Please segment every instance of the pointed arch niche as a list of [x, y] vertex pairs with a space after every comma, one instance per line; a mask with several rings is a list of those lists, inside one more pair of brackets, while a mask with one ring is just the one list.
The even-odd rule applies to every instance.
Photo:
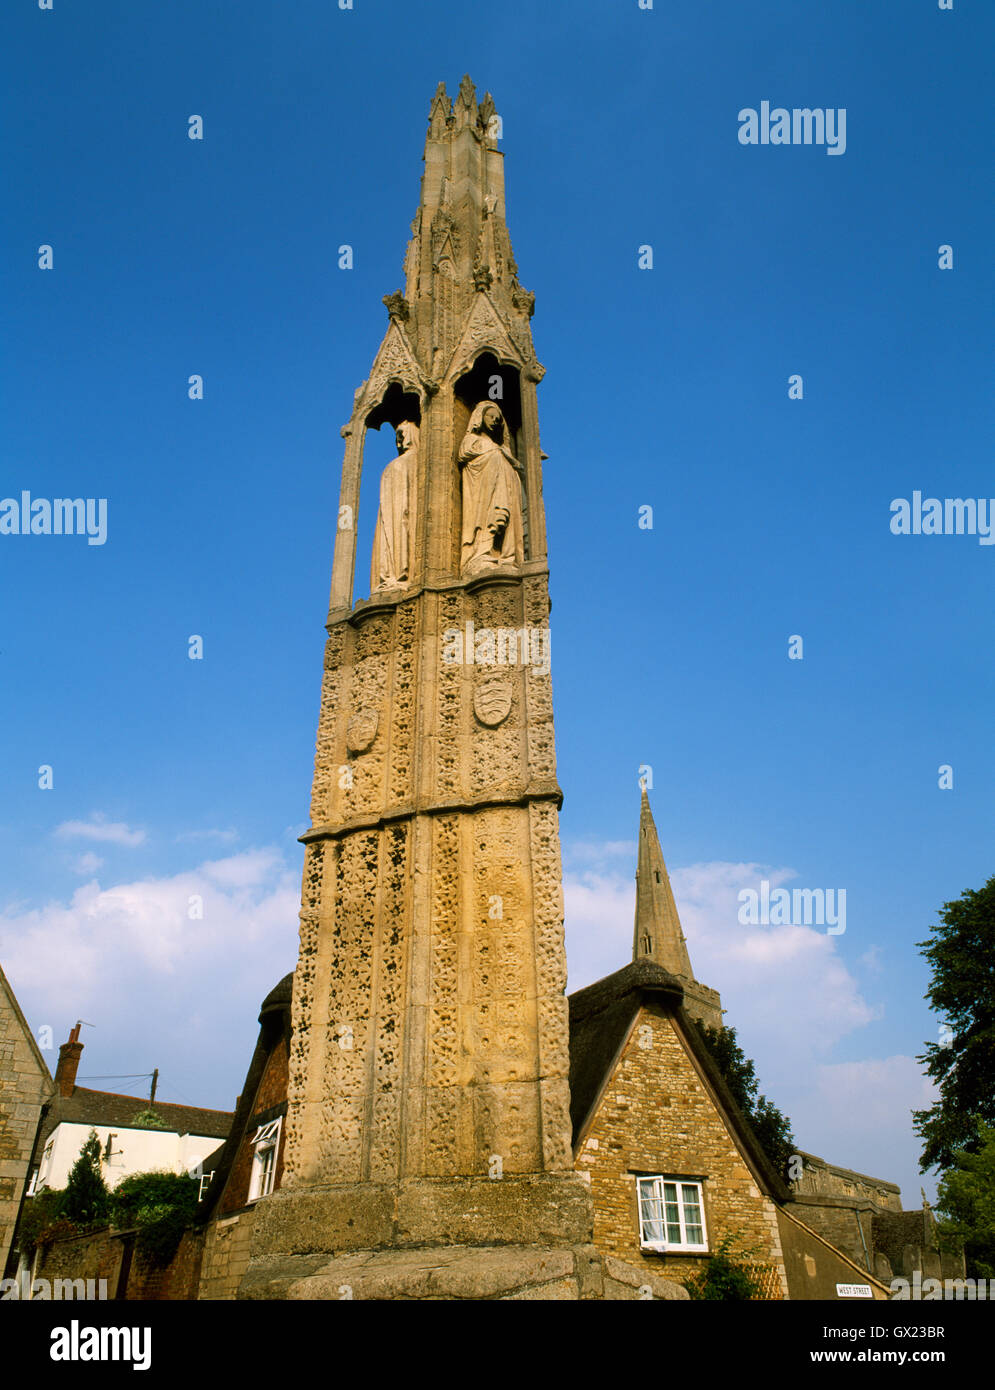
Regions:
[[[455, 528], [453, 555], [454, 573], [459, 574], [460, 538], [462, 527], [462, 488], [458, 460], [459, 450], [474, 408], [482, 401], [491, 401], [502, 410], [508, 434], [506, 444], [523, 464], [527, 462], [528, 445], [523, 432], [522, 392], [520, 372], [516, 365], [500, 361], [491, 351], [484, 351], [475, 359], [471, 368], [455, 381], [453, 388], [453, 473], [455, 493], [454, 514], [460, 522]], [[525, 562], [532, 558], [530, 519], [533, 513], [533, 500], [527, 485], [522, 488], [523, 548]]]
[[[422, 402], [419, 394], [396, 380], [391, 380], [378, 403], [364, 414], [359, 411], [342, 431], [346, 441], [332, 572], [330, 615], [352, 608], [358, 588], [361, 597], [369, 597], [372, 544], [379, 505], [380, 480], [383, 469], [396, 452], [392, 433], [402, 421], [411, 420], [420, 427], [422, 422]], [[364, 483], [363, 470], [366, 433], [370, 428], [380, 431], [385, 424], [389, 427], [382, 442], [378, 440], [373, 464]], [[357, 551], [362, 560], [358, 583], [356, 579]]]

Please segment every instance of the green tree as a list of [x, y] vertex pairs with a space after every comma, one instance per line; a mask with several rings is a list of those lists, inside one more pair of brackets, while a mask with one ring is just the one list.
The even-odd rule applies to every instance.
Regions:
[[945, 1172], [938, 1185], [937, 1211], [944, 1219], [940, 1225], [941, 1241], [963, 1242], [968, 1276], [995, 1279], [995, 1128], [982, 1122], [979, 1126], [979, 1149], [972, 1154], [960, 1149], [954, 1156], [956, 1162]]
[[759, 1086], [754, 1063], [746, 1057], [737, 1041], [736, 1029], [730, 1027], [714, 1028], [695, 1020], [699, 1032], [741, 1111], [749, 1122], [760, 1145], [774, 1168], [786, 1181], [790, 1157], [795, 1153], [795, 1143], [790, 1122], [766, 1097], [758, 1093]]
[[101, 1147], [96, 1131], [92, 1129], [70, 1173], [60, 1214], [67, 1220], [79, 1225], [94, 1224], [106, 1219], [108, 1211], [108, 1191], [101, 1172]]
[[965, 890], [959, 899], [945, 904], [930, 938], [918, 944], [933, 970], [927, 1000], [946, 1023], [939, 1042], [927, 1042], [925, 1054], [919, 1057], [929, 1075], [939, 1084], [940, 1096], [927, 1110], [913, 1112], [915, 1130], [924, 1142], [919, 1171], [955, 1166], [957, 1151], [977, 1152], [983, 1141], [981, 1122], [995, 1124], [995, 875], [979, 890]]

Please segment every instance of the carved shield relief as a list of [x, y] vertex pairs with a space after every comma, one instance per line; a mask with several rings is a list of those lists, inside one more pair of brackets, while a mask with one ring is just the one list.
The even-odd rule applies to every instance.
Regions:
[[477, 685], [474, 692], [473, 705], [476, 717], [483, 724], [490, 727], [497, 726], [506, 719], [510, 711], [512, 700], [512, 687], [510, 679], [506, 676], [494, 676]]
[[363, 753], [373, 744], [378, 728], [378, 710], [369, 708], [361, 708], [353, 713], [348, 724], [346, 734], [346, 743], [348, 751], [355, 754]]

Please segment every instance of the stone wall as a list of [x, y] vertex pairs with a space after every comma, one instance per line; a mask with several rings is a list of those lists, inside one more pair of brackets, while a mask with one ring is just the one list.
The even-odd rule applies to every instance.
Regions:
[[873, 1300], [888, 1299], [888, 1290], [870, 1276], [863, 1266], [849, 1260], [784, 1208], [778, 1211], [779, 1227], [790, 1296], [792, 1300], [836, 1300], [839, 1296], [836, 1285], [870, 1284]]
[[106, 1229], [84, 1235], [63, 1237], [39, 1246], [34, 1272], [34, 1279], [43, 1278], [53, 1283], [57, 1280], [107, 1280], [107, 1298], [131, 1301], [182, 1301], [196, 1297], [204, 1240], [203, 1232], [189, 1231], [185, 1233], [172, 1260], [164, 1265], [149, 1259], [135, 1248], [136, 1232]]
[[797, 1198], [830, 1197], [873, 1203], [878, 1209], [898, 1212], [902, 1210], [900, 1188], [896, 1184], [832, 1165], [814, 1155], [801, 1153], [804, 1165], [802, 1175], [792, 1183], [792, 1191]]
[[6, 1265], [26, 1180], [28, 1167], [42, 1106], [52, 1093], [53, 1084], [24, 1019], [0, 970], [0, 1276]]
[[250, 1251], [250, 1240], [255, 1212], [254, 1206], [238, 1214], [212, 1222], [207, 1228], [197, 1297], [202, 1300], [226, 1300], [235, 1299], [240, 1281], [248, 1267]]
[[789, 1206], [799, 1218], [826, 1240], [864, 1268], [873, 1260], [873, 1241], [872, 1230], [876, 1206], [866, 1199], [824, 1197], [792, 1202]]
[[64, 1237], [38, 1247], [35, 1259], [33, 1275], [36, 1279], [42, 1278], [54, 1284], [56, 1280], [93, 1280], [95, 1288], [99, 1289], [99, 1281], [106, 1280], [108, 1300], [118, 1297], [119, 1282], [128, 1243], [119, 1235], [106, 1230], [87, 1235]]
[[966, 1270], [964, 1250], [940, 1250], [935, 1218], [929, 1209], [922, 1208], [914, 1211], [878, 1213], [873, 1216], [874, 1247], [877, 1257], [887, 1260], [893, 1274], [911, 1279], [917, 1269], [923, 1277], [964, 1278]]
[[713, 1252], [726, 1234], [737, 1234], [744, 1245], [755, 1247], [766, 1298], [787, 1296], [775, 1206], [761, 1191], [679, 1036], [673, 1020], [660, 1009], [642, 1007], [591, 1122], [582, 1135], [576, 1168], [589, 1176], [595, 1215], [594, 1242], [600, 1254], [617, 1257], [652, 1274], [680, 1282], [700, 1272], [708, 1255], [662, 1255], [640, 1249], [636, 1174], [662, 1174], [701, 1178], [709, 1249]]

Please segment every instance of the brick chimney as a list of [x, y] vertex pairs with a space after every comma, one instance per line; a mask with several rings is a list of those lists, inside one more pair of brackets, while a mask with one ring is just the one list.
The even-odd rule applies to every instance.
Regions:
[[77, 1022], [70, 1033], [68, 1041], [60, 1046], [59, 1057], [54, 1079], [61, 1096], [69, 1097], [73, 1094], [79, 1062], [84, 1046], [79, 1040], [80, 1022]]

